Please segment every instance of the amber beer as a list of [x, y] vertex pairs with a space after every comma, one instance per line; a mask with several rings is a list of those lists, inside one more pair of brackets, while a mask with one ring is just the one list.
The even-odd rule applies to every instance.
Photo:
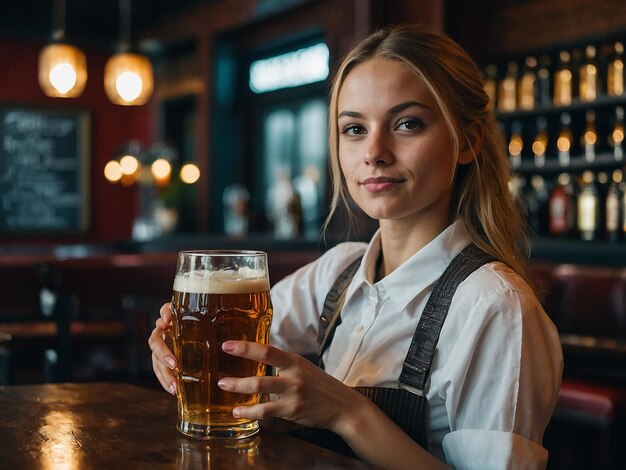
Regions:
[[235, 406], [256, 404], [259, 400], [259, 394], [242, 394], [223, 391], [216, 384], [221, 378], [259, 376], [265, 374], [265, 364], [229, 355], [222, 351], [222, 342], [233, 339], [251, 341], [267, 344], [272, 316], [272, 311], [266, 265], [266, 254], [261, 252], [180, 252], [173, 292], [172, 307], [174, 314], [173, 328], [174, 350], [178, 365], [177, 375], [178, 385], [178, 428], [182, 433], [195, 437], [247, 437], [259, 431], [257, 420], [236, 419], [231, 415]]

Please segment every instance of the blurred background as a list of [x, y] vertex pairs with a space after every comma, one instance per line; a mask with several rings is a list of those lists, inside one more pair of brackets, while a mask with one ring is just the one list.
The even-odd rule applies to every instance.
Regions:
[[[0, 60], [5, 69], [0, 78], [0, 103], [5, 120], [1, 136], [30, 145], [45, 144], [45, 136], [15, 134], [7, 120], [11, 111], [29, 111], [27, 117], [74, 121], [80, 127], [74, 135], [58, 136], [54, 144], [68, 152], [66, 169], [20, 160], [19, 149], [3, 148], [1, 167], [0, 246], [66, 244], [110, 244], [126, 240], [145, 241], [173, 234], [250, 234], [292, 239], [319, 239], [320, 227], [327, 213], [329, 188], [326, 141], [326, 104], [330, 79], [340, 58], [362, 36], [379, 27], [412, 21], [449, 34], [469, 51], [490, 79], [502, 87], [510, 74], [520, 79], [528, 69], [536, 76], [536, 109], [521, 116], [511, 115], [502, 91], [500, 119], [508, 139], [517, 133], [524, 138], [523, 160], [533, 160], [532, 143], [542, 124], [535, 119], [547, 118], [548, 154], [556, 156], [560, 112], [547, 109], [541, 99], [551, 100], [551, 88], [540, 97], [538, 72], [543, 68], [549, 76], [545, 86], [553, 88], [561, 49], [573, 55], [568, 65], [574, 72], [585, 59], [585, 48], [590, 44], [598, 49], [593, 59], [599, 68], [599, 101], [607, 94], [606, 66], [615, 53], [613, 46], [626, 27], [623, 1], [563, 1], [517, 0], [464, 2], [455, 0], [412, 1], [404, 0], [101, 0], [90, 2], [75, 0], [3, 0], [0, 18]], [[115, 57], [126, 51], [140, 55], [151, 83], [144, 83], [142, 96], [133, 101], [112, 97], [115, 64]], [[42, 52], [62, 43], [83, 55], [76, 89], [62, 93], [39, 80], [49, 81], [53, 51]], [[607, 133], [615, 117], [615, 104], [595, 103], [597, 132]], [[582, 154], [578, 141], [585, 121], [580, 109], [571, 110], [573, 156]], [[530, 196], [540, 193], [530, 182], [538, 166], [519, 170]], [[556, 184], [557, 170], [541, 169], [546, 195]], [[534, 213], [538, 235], [550, 235], [547, 216]], [[611, 177], [615, 164], [588, 167]], [[331, 226], [330, 239], [345, 235], [345, 225]], [[604, 134], [598, 140], [598, 153], [611, 151]], [[357, 235], [367, 239], [372, 227], [365, 221]], [[125, 174], [117, 164], [128, 154], [139, 161], [126, 160]], [[25, 181], [31, 176], [39, 181], [38, 191]], [[572, 224], [567, 235], [576, 237], [581, 230]], [[561, 169], [583, 172], [573, 164]], [[597, 227], [598, 238], [604, 238], [604, 229]], [[40, 200], [36, 207], [23, 201]], [[109, 92], [104, 85], [108, 69]], [[578, 87], [576, 75], [570, 85]]]
[[170, 297], [177, 251], [184, 249], [250, 248], [268, 251], [272, 284], [314, 258], [341, 239], [368, 240], [376, 225], [359, 214], [352, 223], [342, 211], [321, 235], [330, 200], [327, 142], [327, 97], [332, 76], [342, 56], [363, 37], [377, 28], [411, 21], [450, 35], [470, 53], [482, 72], [512, 169], [510, 186], [527, 215], [533, 239], [530, 273], [544, 307], [559, 328], [566, 359], [564, 381], [555, 415], [545, 436], [552, 468], [625, 468], [626, 423], [626, 183], [624, 172], [624, 42], [626, 38], [626, 1], [614, 0], [169, 0], [0, 0], [0, 384], [70, 381], [121, 380], [156, 388], [146, 341], [160, 305]]

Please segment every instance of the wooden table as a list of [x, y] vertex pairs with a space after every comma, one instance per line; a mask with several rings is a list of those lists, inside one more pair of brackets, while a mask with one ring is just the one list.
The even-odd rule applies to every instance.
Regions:
[[0, 386], [0, 467], [10, 469], [93, 469], [110, 468], [114, 470], [168, 468], [195, 469], [365, 469], [370, 467], [361, 462], [316, 446], [278, 431], [263, 428], [258, 435], [244, 440], [216, 439], [206, 441], [187, 438], [175, 429], [176, 415], [175, 399], [164, 392], [118, 383], [69, 383], [16, 386]]

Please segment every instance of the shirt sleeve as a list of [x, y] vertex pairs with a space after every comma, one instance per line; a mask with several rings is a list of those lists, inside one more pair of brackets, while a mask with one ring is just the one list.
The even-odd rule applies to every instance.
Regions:
[[271, 289], [271, 295], [273, 310], [273, 318], [270, 333], [270, 343], [274, 346], [284, 350], [301, 354], [311, 354], [317, 352], [317, 335], [320, 315], [326, 296], [332, 285], [342, 271], [353, 261], [364, 252], [366, 245], [362, 243], [347, 242], [337, 245], [326, 252], [316, 260], [302, 267], [280, 281]]
[[454, 346], [442, 372], [445, 385], [442, 390], [451, 431], [443, 438], [442, 446], [448, 463], [458, 469], [508, 469], [545, 468], [548, 453], [541, 445], [544, 431], [553, 412], [560, 384], [563, 363], [560, 343], [556, 329], [530, 290], [513, 286], [494, 289], [492, 284], [491, 289], [479, 289], [480, 296], [460, 290], [460, 298], [453, 301], [466, 306], [467, 316], [459, 340]]
[[464, 429], [447, 434], [443, 441], [443, 445], [448, 463], [456, 469], [473, 470], [527, 470], [543, 469], [547, 466], [548, 452], [541, 445], [524, 438], [517, 434], [508, 432], [476, 429]]

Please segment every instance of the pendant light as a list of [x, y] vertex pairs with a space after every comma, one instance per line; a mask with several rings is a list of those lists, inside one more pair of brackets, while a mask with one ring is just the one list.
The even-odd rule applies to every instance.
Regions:
[[87, 79], [87, 68], [85, 55], [80, 49], [65, 42], [66, 0], [54, 0], [53, 9], [53, 27], [52, 42], [43, 48], [40, 53], [38, 73], [39, 83], [46, 96], [70, 98], [77, 97], [81, 95], [85, 87]]
[[111, 102], [121, 105], [144, 105], [149, 99], [153, 90], [153, 69], [150, 61], [146, 56], [130, 51], [131, 47], [131, 0], [120, 0], [120, 40], [117, 53], [108, 60], [105, 66], [104, 79], [104, 86], [106, 94]]

